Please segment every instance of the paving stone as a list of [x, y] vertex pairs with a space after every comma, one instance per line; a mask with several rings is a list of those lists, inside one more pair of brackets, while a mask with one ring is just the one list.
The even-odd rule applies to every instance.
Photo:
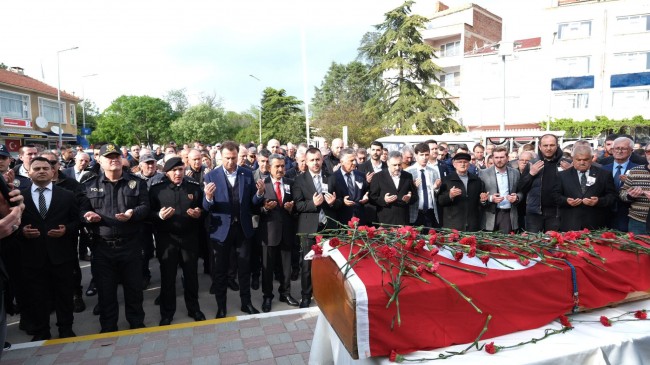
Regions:
[[292, 341], [290, 335], [287, 333], [280, 333], [273, 336], [269, 336], [268, 339], [269, 344], [274, 345], [291, 342]]
[[262, 327], [257, 326], [257, 327], [246, 328], [242, 328], [240, 331], [240, 337], [243, 339], [252, 337], [257, 336], [264, 335], [265, 333]]

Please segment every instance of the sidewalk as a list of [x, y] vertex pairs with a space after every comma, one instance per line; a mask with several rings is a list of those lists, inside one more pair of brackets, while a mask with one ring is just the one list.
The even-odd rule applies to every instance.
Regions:
[[287, 364], [307, 364], [314, 330], [319, 312], [317, 307], [298, 309], [204, 321], [175, 324], [169, 326], [120, 331], [112, 333], [81, 336], [75, 338], [13, 344], [12, 349], [4, 352], [0, 364], [5, 365], [30, 364], [67, 364], [71, 365], [130, 364]]

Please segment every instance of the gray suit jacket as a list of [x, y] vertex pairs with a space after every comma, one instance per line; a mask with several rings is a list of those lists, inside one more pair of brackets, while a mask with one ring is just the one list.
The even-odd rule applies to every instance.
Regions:
[[[425, 169], [425, 174], [427, 174], [427, 178], [431, 183], [431, 185], [427, 184], [427, 189], [433, 203], [431, 208], [434, 209], [436, 220], [440, 223], [440, 218], [437, 205], [437, 201], [438, 189], [434, 189], [433, 185], [437, 179], [441, 179], [438, 173], [431, 165], [427, 165]], [[414, 204], [410, 206], [410, 224], [414, 223], [417, 219], [419, 207], [422, 203], [421, 203], [425, 198], [422, 189], [421, 183], [418, 189], [418, 204]], [[421, 177], [420, 170], [422, 169], [419, 165], [415, 164], [404, 170], [412, 175], [414, 181]]]
[[[516, 204], [523, 199], [523, 194], [517, 190], [517, 186], [520, 176], [518, 169], [514, 169], [508, 166], [507, 168], [509, 187], [509, 193], [517, 193], [518, 199], [512, 206], [510, 213], [510, 218], [513, 231], [514, 230], [518, 229], [518, 213], [516, 208]], [[503, 195], [503, 192], [499, 192], [496, 175], [496, 170], [494, 166], [487, 169], [479, 169], [479, 178], [484, 182], [485, 189], [490, 195], [498, 193]], [[488, 200], [485, 205], [481, 226], [482, 230], [493, 231], [495, 227], [495, 220], [497, 204], [493, 203]]]

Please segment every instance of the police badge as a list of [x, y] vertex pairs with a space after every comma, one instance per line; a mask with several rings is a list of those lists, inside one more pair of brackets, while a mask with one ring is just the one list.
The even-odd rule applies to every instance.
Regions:
[[20, 181], [21, 180], [15, 179], [13, 181], [14, 188], [19, 188], [21, 184]]
[[130, 180], [132, 181], [129, 181], [128, 185], [131, 189], [135, 189], [137, 185], [137, 182], [134, 180]]
[[194, 197], [193, 194], [187, 194], [187, 196], [189, 200], [193, 200]]

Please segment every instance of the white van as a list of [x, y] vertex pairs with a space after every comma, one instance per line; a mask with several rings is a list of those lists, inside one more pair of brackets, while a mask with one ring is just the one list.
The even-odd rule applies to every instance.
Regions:
[[434, 140], [439, 143], [444, 142], [448, 144], [448, 146], [455, 150], [460, 145], [465, 143], [471, 152], [475, 144], [481, 143], [481, 138], [473, 133], [446, 133], [439, 135], [395, 135], [379, 138], [376, 140], [382, 143], [384, 147], [390, 151], [397, 150], [401, 150], [406, 145], [415, 146], [416, 144], [424, 142], [428, 140]]

